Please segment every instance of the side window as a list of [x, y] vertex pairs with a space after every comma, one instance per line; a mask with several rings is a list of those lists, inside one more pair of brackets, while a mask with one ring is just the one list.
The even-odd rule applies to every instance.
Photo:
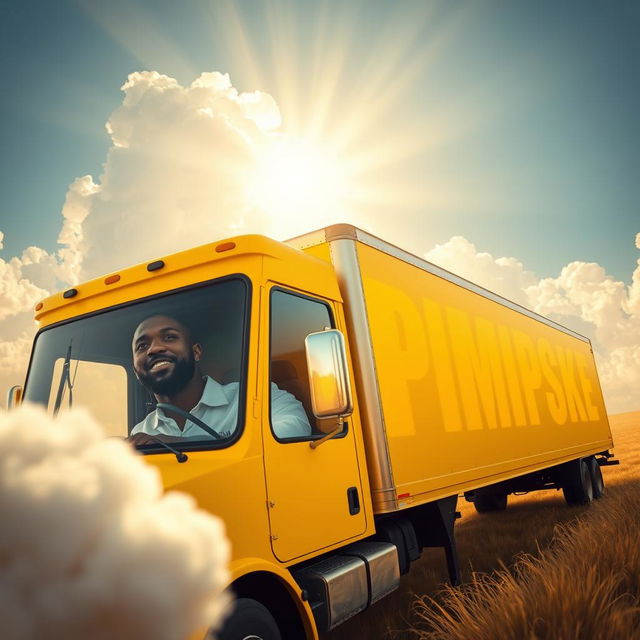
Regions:
[[315, 430], [315, 420], [311, 408], [304, 340], [309, 333], [320, 331], [333, 326], [329, 308], [325, 303], [276, 289], [271, 291], [270, 360], [270, 414], [272, 431], [278, 440], [289, 439], [309, 439], [319, 432]]

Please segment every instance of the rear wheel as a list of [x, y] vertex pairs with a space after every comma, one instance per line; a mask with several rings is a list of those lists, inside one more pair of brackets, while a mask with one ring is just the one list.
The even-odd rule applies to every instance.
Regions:
[[592, 483], [593, 497], [595, 499], [601, 498], [604, 492], [604, 481], [600, 466], [594, 456], [587, 459], [587, 463], [591, 478]]
[[273, 617], [264, 605], [255, 600], [247, 598], [239, 598], [233, 604], [234, 609], [230, 616], [225, 622], [223, 628], [215, 637], [219, 640], [283, 640], [279, 629]]
[[494, 512], [499, 511], [504, 511], [507, 506], [507, 493], [477, 493], [474, 498], [473, 503], [475, 508], [478, 513]]
[[594, 496], [591, 474], [586, 460], [580, 459], [566, 464], [562, 487], [565, 500], [569, 506], [590, 504]]

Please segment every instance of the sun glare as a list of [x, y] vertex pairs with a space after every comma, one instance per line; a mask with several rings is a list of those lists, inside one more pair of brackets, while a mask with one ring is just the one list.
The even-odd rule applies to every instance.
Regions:
[[250, 187], [250, 196], [255, 205], [270, 215], [291, 217], [305, 212], [310, 214], [310, 208], [314, 211], [333, 211], [346, 209], [345, 172], [338, 157], [320, 144], [307, 140], [287, 138], [277, 138], [270, 144], [259, 158], [254, 182]]
[[[383, 24], [375, 37], [363, 44], [358, 35], [360, 25], [369, 21], [371, 11], [367, 2], [337, 3], [326, 0], [305, 4], [292, 0], [251, 4], [250, 10], [231, 0], [201, 3], [201, 18], [220, 51], [233, 52], [233, 80], [242, 91], [263, 91], [273, 96], [282, 114], [282, 126], [257, 153], [254, 164], [243, 177], [249, 209], [264, 213], [271, 233], [284, 238], [311, 226], [324, 226], [337, 221], [372, 224], [377, 212], [422, 211], [429, 207], [442, 209], [455, 204], [475, 207], [475, 198], [467, 204], [465, 192], [416, 169], [424, 156], [471, 130], [489, 111], [472, 90], [458, 102], [440, 101], [421, 91], [418, 111], [406, 107], [415, 89], [424, 86], [426, 77], [466, 22], [474, 18], [469, 8], [462, 8], [445, 21], [440, 20], [437, 3], [413, 3], [410, 8], [382, 10]], [[157, 51], [165, 51], [182, 78], [196, 77], [198, 70], [168, 37], [164, 43], [160, 28], [154, 28], [153, 16], [140, 12], [133, 24], [114, 18], [110, 12], [95, 8], [89, 14], [145, 65], [157, 58]], [[271, 125], [257, 124], [264, 131], [274, 131]], [[143, 19], [148, 28], [136, 29]]]

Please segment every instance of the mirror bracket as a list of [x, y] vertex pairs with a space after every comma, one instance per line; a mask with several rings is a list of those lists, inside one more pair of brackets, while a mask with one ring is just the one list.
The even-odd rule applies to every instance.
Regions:
[[344, 421], [344, 417], [340, 416], [338, 419], [338, 424], [336, 428], [321, 438], [317, 440], [313, 440], [309, 442], [311, 449], [316, 449], [322, 444], [338, 435], [343, 432]]

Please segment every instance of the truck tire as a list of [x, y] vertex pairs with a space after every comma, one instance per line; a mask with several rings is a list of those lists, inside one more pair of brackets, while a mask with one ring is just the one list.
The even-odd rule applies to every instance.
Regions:
[[478, 513], [483, 513], [500, 511], [504, 511], [507, 506], [507, 493], [477, 493], [474, 498], [473, 503], [475, 508]]
[[214, 636], [219, 640], [283, 640], [279, 629], [273, 617], [265, 606], [255, 600], [247, 598], [238, 598], [233, 605], [233, 611], [230, 616], [225, 622], [220, 632]]
[[594, 456], [587, 459], [587, 463], [591, 477], [593, 494], [593, 498], [597, 499], [601, 498], [604, 492], [604, 481], [600, 466]]
[[590, 471], [586, 460], [582, 459], [578, 459], [566, 464], [562, 487], [565, 500], [569, 506], [586, 505], [590, 504], [593, 498], [593, 488]]

